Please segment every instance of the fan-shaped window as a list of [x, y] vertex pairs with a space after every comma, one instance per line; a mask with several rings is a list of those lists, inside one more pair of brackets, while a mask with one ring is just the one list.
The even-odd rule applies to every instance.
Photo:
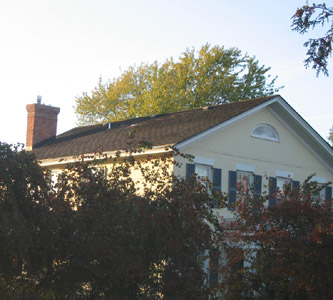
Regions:
[[252, 133], [252, 136], [258, 138], [274, 141], [278, 142], [279, 141], [279, 137], [277, 132], [274, 128], [269, 125], [265, 124], [258, 124], [254, 129]]

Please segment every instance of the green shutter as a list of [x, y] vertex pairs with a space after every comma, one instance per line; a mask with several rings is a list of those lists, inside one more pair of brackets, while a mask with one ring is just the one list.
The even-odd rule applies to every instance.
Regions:
[[276, 199], [277, 183], [277, 179], [274, 177], [269, 177], [269, 206], [274, 206], [276, 203]]
[[209, 274], [209, 287], [210, 287], [216, 284], [218, 280], [218, 269], [219, 263], [218, 252], [216, 249], [212, 249], [210, 255], [210, 261], [209, 265], [210, 269]]
[[261, 195], [262, 189], [262, 176], [260, 175], [254, 175], [254, 193], [256, 197], [257, 195], [257, 197]]
[[294, 197], [298, 197], [299, 193], [299, 191], [300, 181], [294, 181], [293, 179], [292, 184], [292, 195], [293, 193]]
[[300, 183], [299, 181], [292, 181], [292, 189], [295, 190], [299, 187]]
[[229, 171], [229, 180], [228, 184], [229, 188], [228, 193], [229, 193], [228, 206], [229, 209], [232, 209], [232, 206], [235, 201], [236, 201], [237, 193], [237, 172], [235, 171]]
[[214, 190], [221, 191], [222, 179], [222, 169], [216, 168], [214, 168], [213, 171], [213, 186]]
[[[213, 189], [217, 191], [221, 191], [222, 179], [222, 169], [216, 168], [215, 168], [213, 170]], [[212, 202], [212, 207], [215, 208], [217, 207], [217, 203], [216, 199], [213, 199]]]
[[187, 163], [186, 166], [186, 181], [188, 182], [193, 175], [194, 175], [195, 171], [195, 164], [193, 164]]
[[332, 199], [332, 187], [328, 186], [326, 186], [325, 189], [325, 200], [327, 201], [331, 199]]

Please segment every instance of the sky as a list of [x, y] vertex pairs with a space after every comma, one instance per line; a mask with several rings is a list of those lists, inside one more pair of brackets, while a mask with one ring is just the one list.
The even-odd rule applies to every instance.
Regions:
[[[42, 103], [61, 108], [58, 118], [58, 134], [77, 126], [77, 121], [74, 108], [76, 99], [84, 92], [90, 93], [97, 85], [99, 78], [106, 82], [117, 77], [130, 66], [157, 61], [162, 63], [171, 57], [177, 59], [187, 48], [199, 50], [203, 44], [223, 46], [227, 48], [236, 47], [251, 56], [255, 56], [261, 66], [271, 67], [270, 74], [277, 77], [276, 86], [285, 86], [278, 93], [326, 140], [333, 123], [333, 58], [329, 60], [330, 78], [321, 75], [317, 78], [314, 69], [305, 69], [303, 62], [306, 57], [306, 50], [302, 45], [308, 38], [324, 32], [321, 28], [304, 36], [291, 30], [291, 18], [297, 8], [305, 4], [306, 0], [126, 0], [0, 0], [0, 141], [10, 143], [25, 143], [27, 117], [26, 104], [36, 103], [37, 96], [42, 95]], [[327, 6], [333, 7], [333, 0], [325, 0]]]

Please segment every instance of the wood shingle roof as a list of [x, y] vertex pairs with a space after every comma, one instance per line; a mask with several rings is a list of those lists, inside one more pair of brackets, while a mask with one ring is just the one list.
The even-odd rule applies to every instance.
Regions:
[[38, 159], [50, 159], [97, 152], [101, 150], [106, 151], [112, 151], [123, 150], [127, 148], [129, 141], [135, 142], [146, 141], [150, 143], [154, 146], [175, 145], [226, 121], [259, 105], [277, 96], [268, 96], [251, 100], [236, 102], [196, 109], [137, 118], [121, 121], [111, 123], [111, 128], [106, 124], [94, 125], [74, 128], [53, 138], [46, 140], [35, 146], [33, 151]]

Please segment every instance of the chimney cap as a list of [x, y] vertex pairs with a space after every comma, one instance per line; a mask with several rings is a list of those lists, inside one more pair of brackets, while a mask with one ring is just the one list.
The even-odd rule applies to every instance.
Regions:
[[42, 96], [38, 95], [37, 98], [37, 104], [41, 104]]

